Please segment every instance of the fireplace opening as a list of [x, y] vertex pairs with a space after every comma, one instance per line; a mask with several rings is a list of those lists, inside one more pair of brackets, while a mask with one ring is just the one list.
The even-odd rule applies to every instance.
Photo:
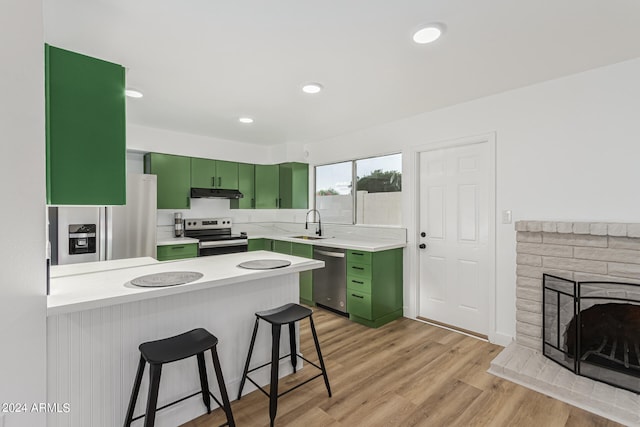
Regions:
[[545, 274], [543, 280], [543, 354], [560, 365], [578, 374], [638, 393], [640, 393], [640, 285], [616, 282], [577, 282]]

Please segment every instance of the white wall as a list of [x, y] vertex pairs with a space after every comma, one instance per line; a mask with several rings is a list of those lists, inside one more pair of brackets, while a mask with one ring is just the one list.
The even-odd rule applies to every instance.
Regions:
[[[640, 165], [640, 58], [622, 63], [500, 94], [367, 129], [305, 146], [312, 165], [399, 151], [403, 151], [403, 221], [408, 230], [409, 247], [406, 252], [405, 303], [407, 316], [415, 316], [417, 230], [415, 220], [416, 202], [413, 197], [416, 177], [416, 147], [458, 138], [495, 132], [497, 139], [497, 173], [496, 204], [498, 222], [501, 210], [512, 209], [514, 220], [575, 220], [617, 222], [637, 222], [640, 215]], [[515, 226], [496, 223], [496, 324], [492, 339], [504, 343], [515, 334]]]
[[[44, 71], [44, 47], [42, 13], [42, 2], [38, 0], [23, 0], [2, 3], [0, 10], [0, 57], [3, 63], [0, 72], [0, 127], [2, 131], [0, 145], [0, 182], [2, 198], [0, 221], [3, 226], [0, 254], [0, 402], [19, 402], [27, 404], [30, 411], [32, 403], [46, 402], [46, 358], [45, 201]], [[5, 427], [45, 425], [45, 415], [29, 414], [5, 414]]]

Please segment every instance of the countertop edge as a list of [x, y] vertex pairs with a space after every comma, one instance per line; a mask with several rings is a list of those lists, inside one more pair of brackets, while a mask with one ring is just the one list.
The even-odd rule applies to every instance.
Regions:
[[198, 244], [199, 240], [194, 238], [184, 237], [177, 238], [175, 237], [169, 237], [157, 239], [156, 246], [166, 246], [178, 244]]
[[310, 245], [315, 246], [336, 247], [334, 248], [361, 250], [372, 252], [378, 252], [392, 249], [403, 248], [407, 246], [407, 242], [394, 241], [384, 242], [380, 241], [376, 242], [366, 242], [355, 240], [351, 241], [341, 238], [330, 238], [314, 240], [308, 240], [286, 236], [268, 235], [263, 235], [248, 236], [248, 240], [257, 239], [269, 239]]
[[150, 299], [207, 289], [216, 287], [220, 287], [272, 277], [289, 274], [293, 274], [320, 268], [324, 267], [324, 262], [316, 260], [310, 259], [308, 261], [296, 264], [286, 268], [265, 270], [253, 270], [248, 274], [211, 280], [206, 282], [197, 282], [174, 286], [157, 288], [150, 289], [146, 292], [113, 296], [87, 301], [75, 302], [47, 307], [47, 317], [52, 316], [71, 313], [105, 307]]

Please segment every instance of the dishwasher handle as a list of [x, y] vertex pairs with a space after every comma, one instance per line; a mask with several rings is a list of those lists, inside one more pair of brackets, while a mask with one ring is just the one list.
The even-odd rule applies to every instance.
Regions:
[[336, 252], [332, 252], [316, 249], [314, 249], [314, 253], [315, 253], [326, 256], [337, 258], [344, 258], [345, 256], [345, 254], [344, 253]]

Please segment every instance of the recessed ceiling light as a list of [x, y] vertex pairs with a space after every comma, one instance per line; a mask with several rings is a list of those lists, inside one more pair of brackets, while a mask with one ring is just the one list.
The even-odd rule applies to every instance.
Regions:
[[248, 117], [241, 117], [237, 120], [241, 123], [246, 124], [250, 124], [254, 122], [254, 120], [252, 118]]
[[125, 94], [127, 97], [136, 98], [142, 98], [143, 96], [143, 95], [140, 91], [133, 89], [125, 89]]
[[302, 91], [309, 94], [316, 94], [322, 91], [323, 87], [321, 84], [317, 83], [307, 83], [302, 86]]
[[431, 43], [439, 39], [444, 31], [444, 26], [441, 24], [430, 24], [415, 32], [413, 36], [414, 43], [422, 44], [426, 44]]

